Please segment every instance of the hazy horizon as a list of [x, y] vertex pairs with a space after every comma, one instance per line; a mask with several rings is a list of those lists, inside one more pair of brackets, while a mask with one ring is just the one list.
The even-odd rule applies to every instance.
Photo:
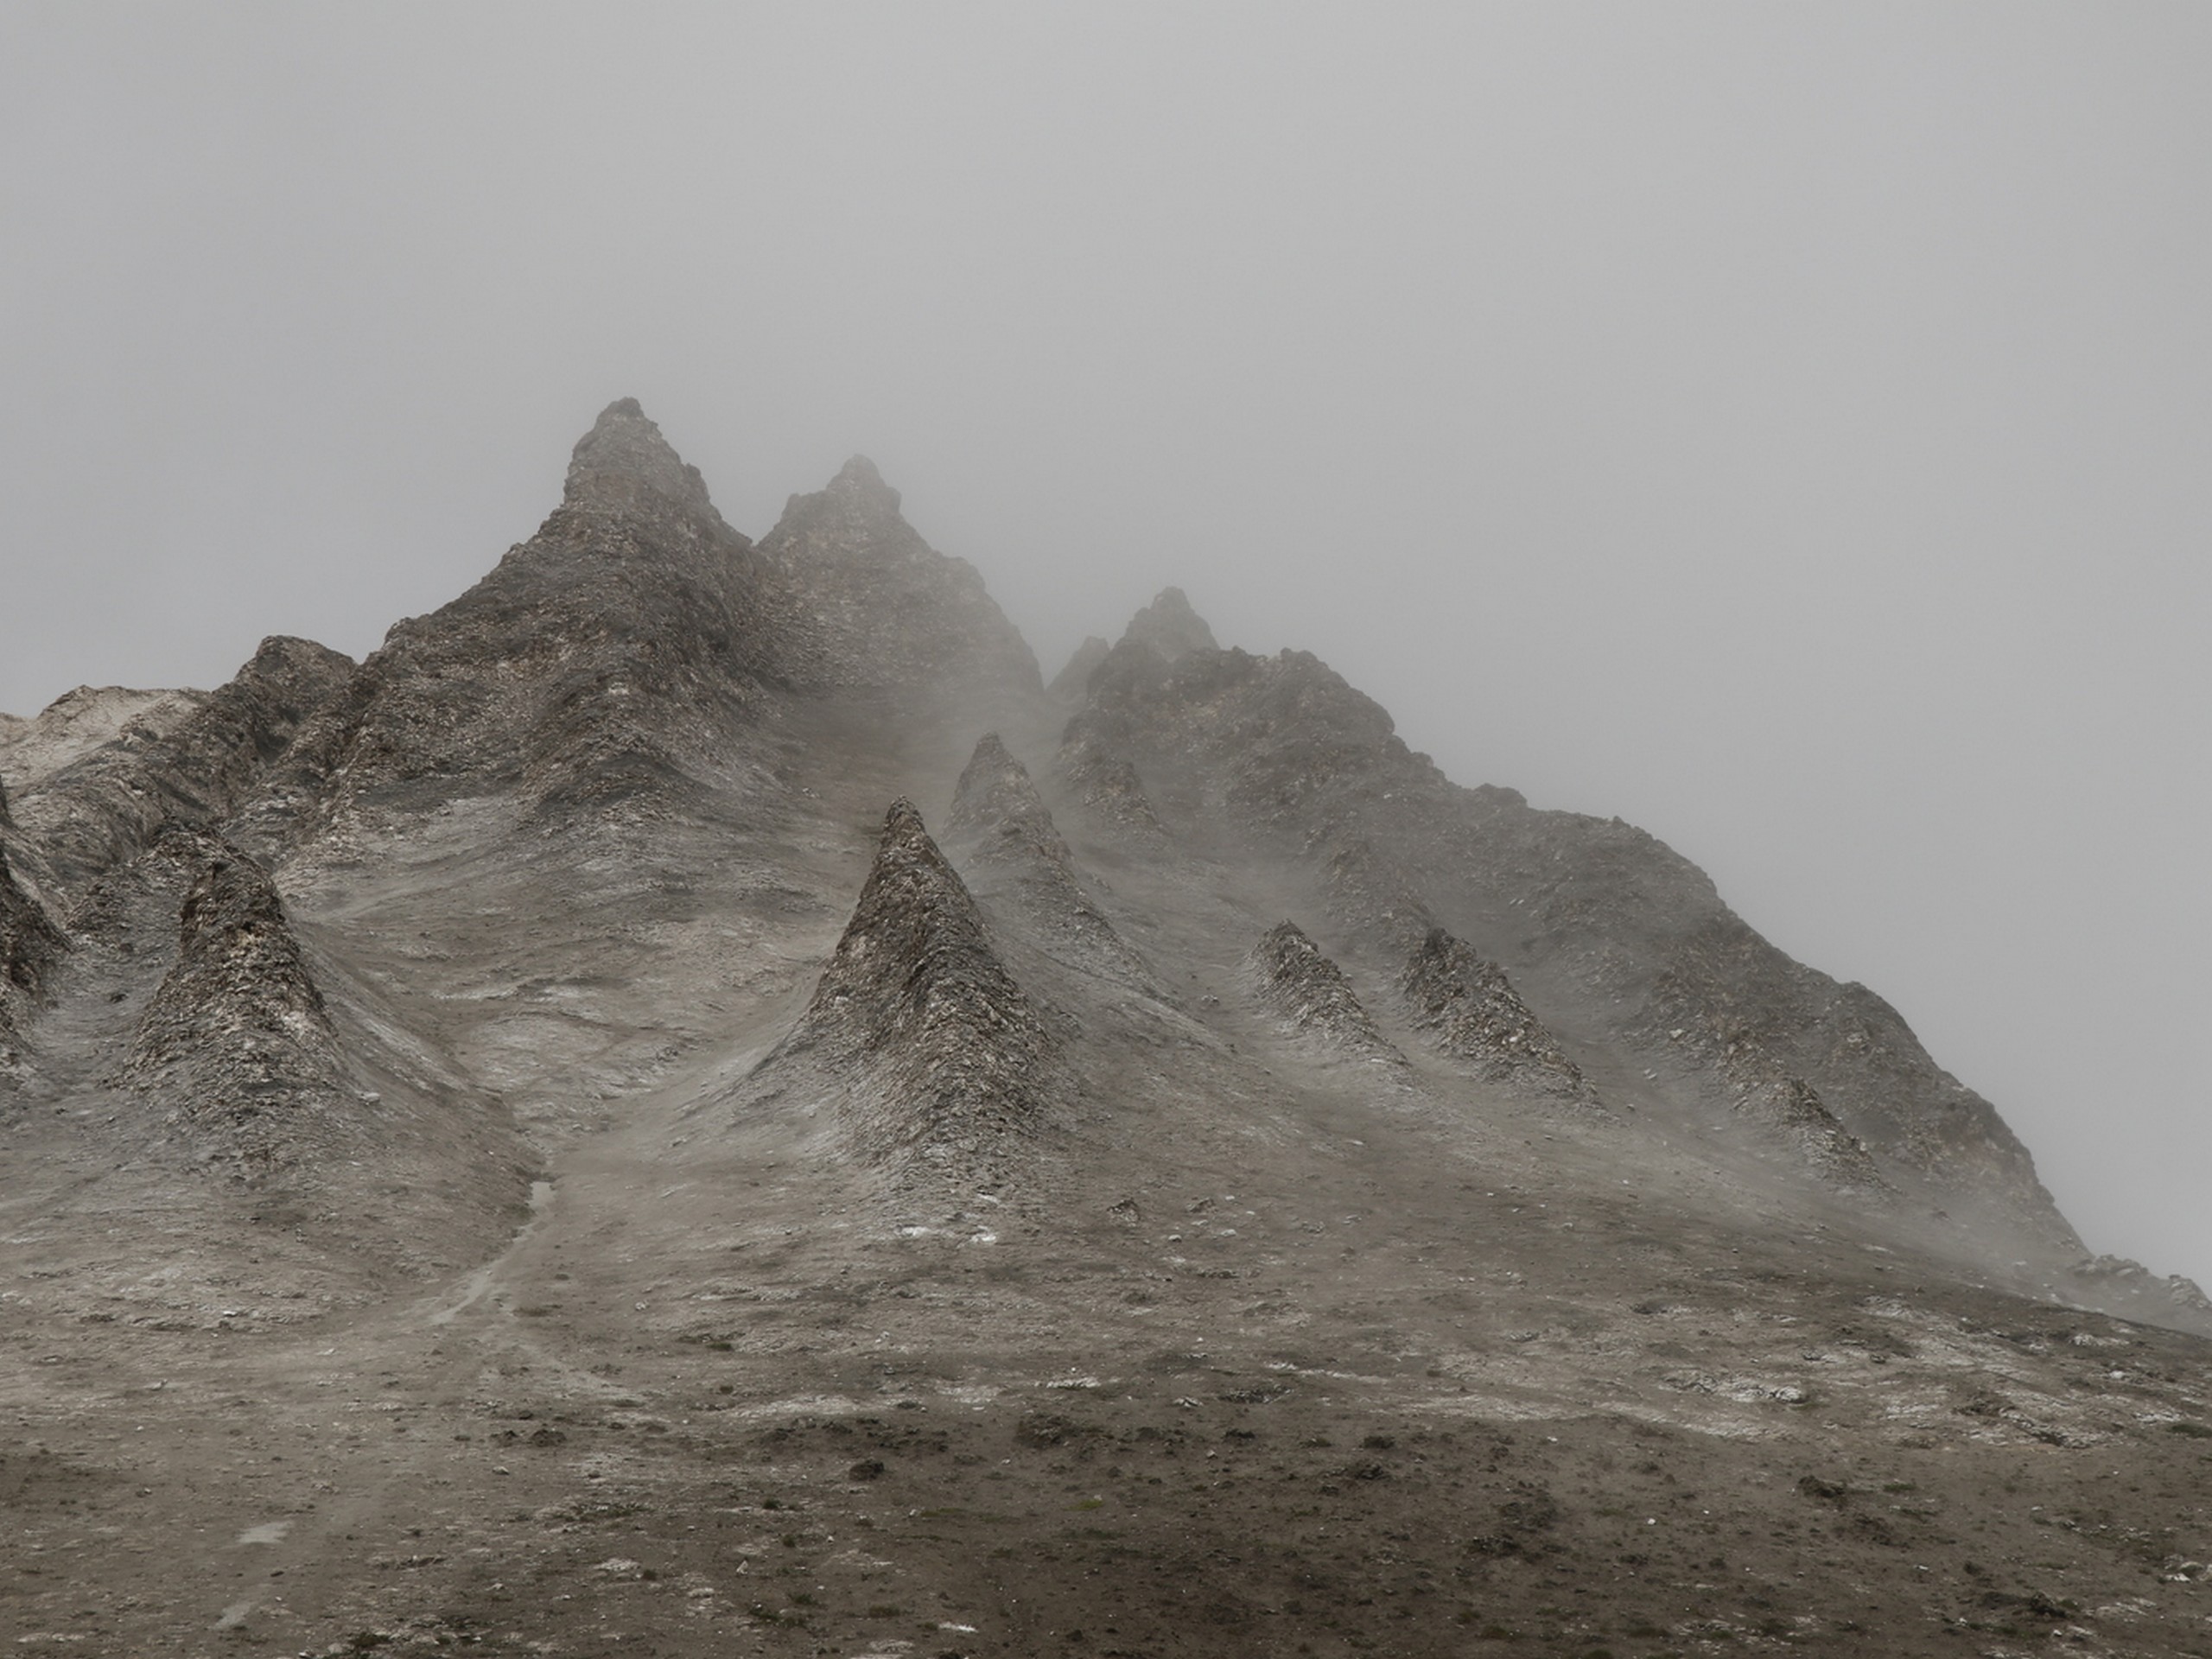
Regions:
[[2207, 284], [2212, 15], [2183, 6], [1408, 8], [822, 9], [762, 17], [704, 7], [386, 6], [370, 11], [0, 4], [0, 709], [27, 715], [76, 683], [218, 684], [271, 632], [365, 653], [392, 622], [454, 598], [553, 505], [569, 447], [607, 400], [635, 395], [748, 534], [858, 451], [872, 456], [932, 544], [974, 561], [1046, 671], [1173, 582], [1230, 645], [1311, 649], [1373, 696], [1452, 778], [1640, 823], [1702, 866], [1742, 915], [1792, 955], [1892, 1001], [1942, 1064], [1997, 1103], [2088, 1243], [2211, 1282], [2212, 1070], [2195, 1022], [2211, 995], [2212, 884], [2193, 843], [2205, 817], [2212, 332]]

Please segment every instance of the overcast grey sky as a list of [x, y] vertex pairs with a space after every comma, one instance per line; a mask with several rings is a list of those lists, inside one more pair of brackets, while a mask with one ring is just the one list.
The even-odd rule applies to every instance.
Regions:
[[1947, 1065], [1998, 1102], [2089, 1242], [2212, 1281], [2212, 1059], [2206, 623], [2212, 595], [2212, 9], [2201, 4], [1045, 5], [0, 4], [0, 709], [28, 714], [77, 683], [218, 683], [271, 631], [365, 652], [390, 623], [458, 594], [554, 504], [569, 446], [611, 397], [635, 394], [753, 534], [856, 450], [874, 456], [936, 545], [973, 559], [1047, 664], [1175, 581], [1230, 644], [1313, 648], [1382, 701], [1453, 777], [1643, 823], [1705, 866], [1743, 914], [1794, 954], [1887, 995]]

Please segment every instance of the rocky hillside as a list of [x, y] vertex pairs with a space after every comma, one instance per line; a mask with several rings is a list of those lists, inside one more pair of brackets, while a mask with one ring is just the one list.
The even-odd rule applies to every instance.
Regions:
[[1705, 874], [1640, 830], [1447, 779], [1318, 656], [1229, 647], [1172, 588], [1046, 680], [971, 565], [929, 544], [874, 466], [856, 457], [756, 539], [723, 520], [700, 473], [626, 399], [577, 442], [550, 515], [450, 604], [397, 623], [364, 662], [278, 637], [213, 692], [86, 689], [0, 727], [0, 1138], [10, 1160], [0, 1284], [18, 1364], [0, 1377], [24, 1452], [0, 1462], [23, 1572], [0, 1586], [0, 1624], [31, 1645], [95, 1653], [492, 1651], [931, 1655], [1560, 1652], [2196, 1652], [2203, 1643], [2202, 1443], [2212, 1437], [2212, 1306], [2190, 1282], [2083, 1250], [1994, 1108], [1941, 1068], [1877, 994], [1789, 959], [1734, 915]]

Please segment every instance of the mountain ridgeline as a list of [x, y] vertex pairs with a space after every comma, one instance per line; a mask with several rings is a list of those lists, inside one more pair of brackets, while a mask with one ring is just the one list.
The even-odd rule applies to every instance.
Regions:
[[79, 693], [0, 732], [0, 1109], [66, 1115], [82, 1155], [163, 1205], [296, 1216], [293, 1247], [429, 1273], [478, 1259], [510, 1227], [527, 1181], [648, 1100], [681, 1108], [664, 1160], [760, 1159], [893, 1210], [940, 1189], [999, 1206], [1130, 1185], [1147, 1160], [1172, 1167], [1180, 1135], [1284, 1135], [1300, 1099], [1351, 1102], [1483, 1155], [1500, 1137], [1637, 1171], [1666, 1166], [1672, 1205], [1723, 1222], [1770, 1206], [2023, 1290], [2186, 1325], [2207, 1313], [2193, 1287], [2089, 1262], [1998, 1112], [1936, 1063], [1879, 996], [1789, 959], [1731, 911], [1700, 869], [1632, 825], [1534, 807], [1510, 787], [1459, 785], [1396, 737], [1389, 714], [1307, 652], [1226, 649], [1175, 588], [1046, 680], [973, 568], [929, 546], [872, 464], [857, 457], [757, 540], [734, 529], [635, 402], [620, 401], [577, 443], [561, 501], [535, 534], [449, 605], [397, 624], [365, 662], [277, 638], [213, 694]]

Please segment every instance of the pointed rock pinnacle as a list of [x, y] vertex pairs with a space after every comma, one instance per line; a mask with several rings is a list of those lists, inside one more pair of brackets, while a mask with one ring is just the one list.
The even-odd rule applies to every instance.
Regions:
[[785, 1052], [817, 1050], [847, 1090], [842, 1114], [852, 1149], [879, 1163], [908, 1153], [963, 1163], [992, 1157], [998, 1137], [1029, 1128], [1045, 1102], [1052, 1042], [1030, 1000], [999, 958], [970, 893], [930, 836], [918, 811], [903, 798], [890, 807], [876, 855], [849, 923]]
[[1123, 641], [1147, 645], [1171, 665], [1193, 652], [1220, 649], [1210, 626], [1193, 609], [1181, 588], [1170, 587], [1162, 590], [1148, 606], [1136, 613], [1124, 633]]
[[563, 505], [573, 510], [600, 512], [675, 512], [696, 518], [715, 513], [700, 471], [683, 461], [634, 398], [624, 398], [609, 404], [575, 448], [567, 476]]

